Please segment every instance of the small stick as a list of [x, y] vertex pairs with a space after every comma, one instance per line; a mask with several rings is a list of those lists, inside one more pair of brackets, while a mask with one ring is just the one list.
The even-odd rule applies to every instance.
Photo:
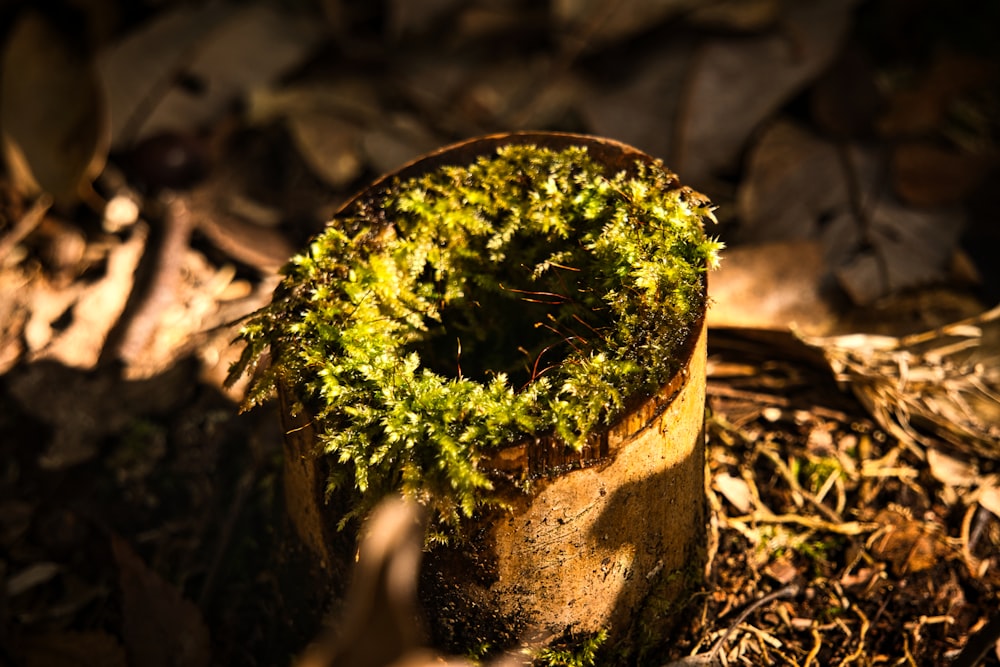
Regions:
[[764, 596], [747, 606], [706, 654], [688, 656], [666, 664], [662, 667], [694, 667], [715, 664], [716, 656], [737, 627], [741, 625], [752, 612], [775, 599], [793, 597], [799, 593], [799, 585], [792, 584]]

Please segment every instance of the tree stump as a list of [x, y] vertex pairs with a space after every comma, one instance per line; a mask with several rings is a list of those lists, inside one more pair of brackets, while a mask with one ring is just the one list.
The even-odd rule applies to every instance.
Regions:
[[[538, 433], [483, 452], [475, 467], [490, 479], [490, 500], [459, 517], [455, 540], [428, 546], [420, 577], [421, 602], [427, 626], [438, 648], [465, 654], [485, 647], [506, 648], [529, 639], [535, 646], [606, 631], [612, 644], [628, 652], [636, 647], [636, 637], [654, 635], [683, 602], [683, 595], [701, 575], [705, 558], [704, 425], [706, 342], [704, 310], [707, 281], [701, 276], [693, 308], [670, 352], [671, 375], [656, 386], [620, 398], [621, 410], [572, 446], [553, 432]], [[345, 572], [354, 554], [337, 523], [352, 495], [342, 489], [328, 494], [327, 480], [340, 464], [320, 452], [320, 436], [309, 398], [279, 373], [270, 379], [278, 389], [285, 431], [285, 492], [289, 514], [300, 537], [335, 579]], [[372, 193], [384, 191], [389, 185], [450, 165], [466, 165], [505, 146], [536, 146], [554, 150], [582, 146], [606, 175], [642, 172], [646, 167], [659, 168], [659, 162], [633, 148], [607, 139], [556, 133], [517, 133], [480, 138], [440, 150], [380, 179], [345, 204], [340, 213], [371, 205]], [[683, 191], [678, 209], [698, 224], [711, 213], [706, 200], [671, 180], [670, 187]], [[719, 244], [706, 240], [698, 260], [711, 265]], [[664, 359], [639, 357], [633, 366], [661, 368]], [[418, 492], [417, 497], [434, 506], [435, 494]]]

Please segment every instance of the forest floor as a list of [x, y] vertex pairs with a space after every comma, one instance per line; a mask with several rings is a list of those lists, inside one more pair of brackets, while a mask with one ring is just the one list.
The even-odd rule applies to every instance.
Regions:
[[295, 591], [282, 498], [282, 435], [275, 405], [239, 412], [245, 381], [224, 387], [239, 319], [268, 302], [281, 266], [364, 184], [433, 148], [476, 135], [523, 129], [585, 132], [625, 141], [656, 157], [717, 204], [718, 233], [727, 244], [722, 269], [711, 276], [707, 434], [711, 548], [704, 586], [686, 605], [681, 623], [638, 661], [657, 666], [695, 654], [729, 665], [1000, 665], [1000, 312], [992, 308], [1000, 299], [1000, 55], [994, 33], [1000, 14], [995, 2], [910, 0], [661, 0], [421, 0], [212, 3], [94, 1], [4, 4], [0, 120], [6, 140], [0, 202], [0, 662], [12, 665], [287, 665], [315, 633], [326, 601], [314, 591]]

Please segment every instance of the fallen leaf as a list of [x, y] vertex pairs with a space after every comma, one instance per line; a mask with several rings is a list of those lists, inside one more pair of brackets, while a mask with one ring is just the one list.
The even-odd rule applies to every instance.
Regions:
[[699, 4], [699, 0], [554, 0], [551, 5], [552, 16], [558, 30], [583, 34], [590, 42], [604, 43], [620, 39], [645, 30]]
[[993, 156], [963, 153], [924, 141], [910, 141], [898, 145], [893, 151], [891, 162], [893, 189], [902, 200], [913, 205], [927, 207], [957, 204], [963, 201], [986, 180], [996, 160]]
[[843, 52], [833, 65], [812, 86], [809, 99], [812, 118], [825, 134], [840, 139], [860, 139], [869, 137], [873, 134], [877, 117], [884, 104], [883, 96], [878, 84], [876, 70], [865, 51], [858, 46], [850, 45]]
[[767, 564], [763, 573], [769, 576], [782, 585], [787, 585], [803, 574], [801, 570], [795, 566], [790, 557], [786, 554], [779, 557]]
[[111, 546], [119, 572], [119, 583], [122, 595], [123, 634], [130, 665], [149, 667], [172, 667], [176, 665], [199, 667], [211, 664], [211, 649], [209, 633], [199, 608], [183, 597], [180, 591], [148, 567], [123, 538], [113, 534]]
[[368, 161], [378, 173], [389, 173], [429, 151], [439, 146], [439, 142], [422, 123], [407, 115], [397, 115], [389, 118], [380, 126], [366, 131], [362, 137], [362, 145]]
[[943, 124], [949, 104], [958, 96], [971, 88], [987, 85], [996, 78], [998, 71], [995, 63], [984, 59], [947, 50], [943, 50], [936, 55], [932, 66], [919, 78], [914, 86], [900, 88], [891, 94], [889, 107], [878, 121], [878, 128], [884, 136], [892, 138], [924, 134], [939, 128]]
[[736, 510], [742, 514], [747, 514], [752, 510], [753, 504], [753, 497], [748, 483], [744, 480], [725, 473], [719, 473], [713, 477], [713, 484], [716, 488]]
[[97, 631], [81, 632], [55, 632], [18, 638], [16, 642], [16, 651], [21, 660], [17, 663], [28, 667], [127, 667], [128, 663], [124, 650], [115, 637], [106, 633]]
[[965, 215], [960, 207], [917, 208], [905, 206], [884, 187], [885, 158], [864, 147], [854, 145], [844, 154], [851, 171], [851, 179], [858, 184], [858, 199], [856, 207], [862, 217], [846, 216], [835, 218], [824, 227], [822, 236], [829, 257], [838, 265], [834, 272], [838, 282], [856, 305], [868, 305], [886, 295], [945, 281], [965, 223]]
[[[963, 226], [963, 214], [958, 208], [926, 210], [904, 207], [889, 196], [883, 196], [874, 204], [870, 214], [867, 238], [869, 248], [863, 249], [835, 270], [837, 281], [856, 305], [869, 305], [885, 295], [945, 281], [948, 275], [948, 264], [957, 246]], [[860, 232], [856, 229], [844, 232], [843, 239]], [[827, 233], [834, 235], [843, 227], [831, 227]]]
[[23, 182], [17, 183], [22, 192], [46, 191], [62, 203], [75, 202], [104, 167], [108, 149], [108, 133], [106, 113], [94, 71], [84, 55], [70, 44], [70, 39], [52, 26], [42, 14], [29, 10], [23, 13], [11, 29], [3, 55], [0, 90], [0, 122], [4, 135], [4, 151], [10, 173]]
[[982, 479], [977, 495], [977, 499], [980, 506], [991, 512], [996, 517], [1000, 520], [1000, 476], [993, 475]]
[[679, 139], [672, 165], [692, 187], [703, 188], [716, 173], [731, 168], [753, 130], [780, 106], [794, 95], [831, 61], [849, 24], [854, 0], [818, 0], [788, 4], [781, 31], [739, 40], [720, 39], [709, 42], [701, 51], [689, 73], [689, 85], [677, 131]]
[[387, 32], [392, 38], [397, 39], [423, 33], [435, 27], [436, 23], [464, 4], [462, 0], [390, 0], [387, 4]]
[[364, 167], [360, 146], [360, 128], [335, 117], [321, 113], [294, 115], [287, 120], [287, 124], [297, 149], [314, 173], [325, 182], [334, 188], [343, 189], [362, 174]]
[[738, 246], [726, 251], [724, 260], [709, 282], [710, 305], [707, 315], [708, 327], [737, 327], [785, 330], [793, 327], [799, 332], [828, 333], [836, 323], [835, 311], [823, 295], [822, 285], [827, 269], [820, 244], [816, 241], [801, 240]]
[[750, 154], [746, 176], [738, 187], [737, 200], [742, 232], [750, 242], [815, 238], [819, 234], [821, 222], [837, 216], [850, 215], [850, 194], [842, 162], [835, 145], [814, 135], [804, 128], [790, 121], [778, 120], [764, 129]]
[[612, 81], [594, 81], [589, 83], [589, 89], [579, 97], [579, 111], [590, 130], [599, 135], [611, 137], [637, 147], [651, 155], [663, 158], [672, 169], [676, 169], [674, 138], [670, 129], [675, 123], [679, 111], [685, 79], [691, 66], [692, 52], [691, 45], [683, 40], [677, 40], [648, 55]]
[[[101, 74], [109, 91], [113, 146], [122, 147], [153, 134], [172, 131], [191, 132], [220, 116], [234, 102], [247, 96], [255, 89], [272, 85], [277, 79], [305, 60], [325, 35], [322, 25], [266, 4], [208, 3], [194, 9], [184, 7], [163, 14], [147, 27], [132, 32], [127, 39], [104, 53], [99, 60]], [[197, 83], [195, 91], [174, 84], [181, 79]]]
[[889, 562], [896, 576], [924, 571], [935, 566], [947, 551], [947, 547], [937, 529], [936, 524], [914, 520], [908, 511], [898, 507], [892, 506], [879, 512], [873, 520], [884, 527], [871, 537], [868, 545], [874, 557]]
[[783, 8], [781, 0], [723, 0], [696, 6], [685, 18], [686, 22], [704, 28], [717, 30], [740, 31], [746, 32], [763, 30], [772, 26], [780, 19]]
[[945, 454], [934, 448], [929, 448], [926, 452], [929, 468], [933, 477], [944, 485], [952, 487], [973, 487], [978, 483], [979, 475], [975, 465], [969, 462]]

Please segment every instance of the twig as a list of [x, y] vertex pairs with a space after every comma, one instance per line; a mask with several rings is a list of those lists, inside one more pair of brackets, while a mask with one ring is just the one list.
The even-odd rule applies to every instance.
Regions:
[[30, 234], [42, 220], [45, 214], [54, 202], [51, 195], [44, 193], [39, 196], [17, 221], [9, 232], [0, 239], [0, 261], [4, 260], [13, 250], [17, 244]]
[[952, 667], [974, 667], [982, 662], [1000, 639], [1000, 614], [995, 614], [986, 625], [981, 628], [970, 637], [962, 651], [952, 663]]
[[687, 667], [716, 664], [717, 655], [734, 631], [741, 626], [749, 615], [762, 606], [776, 599], [793, 597], [799, 594], [799, 587], [793, 583], [785, 587], [764, 596], [747, 606], [719, 639], [715, 643], [707, 653], [693, 656], [688, 656], [666, 664], [662, 667]]
[[136, 274], [136, 281], [120, 318], [109, 334], [99, 360], [100, 365], [118, 361], [128, 366], [140, 357], [152, 338], [161, 320], [163, 312], [172, 301], [181, 272], [192, 229], [192, 217], [184, 200], [178, 196], [163, 195], [160, 200], [164, 207], [162, 219], [151, 225], [151, 232], [147, 247]]

